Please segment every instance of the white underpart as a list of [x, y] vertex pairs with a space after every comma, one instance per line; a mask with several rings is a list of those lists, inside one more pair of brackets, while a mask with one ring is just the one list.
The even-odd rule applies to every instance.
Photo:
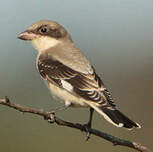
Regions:
[[117, 127], [123, 127], [125, 125], [123, 123], [119, 123], [118, 125], [111, 120], [106, 114], [95, 105], [94, 104], [91, 104], [89, 105], [93, 108], [99, 113], [109, 122]]
[[88, 107], [88, 104], [85, 103], [83, 99], [82, 101], [82, 98], [79, 98], [73, 95], [68, 91], [66, 89], [62, 89], [55, 85], [51, 83], [46, 83], [49, 89], [53, 95], [54, 96], [60, 99], [62, 99], [62, 101], [64, 101], [66, 105], [71, 105], [72, 102], [75, 108], [76, 107]]
[[59, 43], [60, 43], [59, 40], [54, 39], [56, 38], [53, 38], [46, 36], [40, 36], [40, 37], [33, 40], [31, 42], [34, 47], [35, 48], [40, 52], [48, 49], [52, 47], [53, 47]]
[[63, 88], [71, 92], [73, 91], [73, 86], [69, 83], [64, 80], [61, 80], [62, 86]]

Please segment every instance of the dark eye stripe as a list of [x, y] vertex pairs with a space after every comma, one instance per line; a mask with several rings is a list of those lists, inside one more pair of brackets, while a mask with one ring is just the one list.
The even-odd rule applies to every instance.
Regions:
[[63, 35], [62, 32], [61, 33], [60, 28], [55, 29], [57, 28], [53, 28], [47, 25], [42, 25], [39, 27], [34, 31], [33, 32], [37, 34], [50, 36], [51, 37], [58, 38], [56, 39], [64, 37], [65, 36], [65, 32]]

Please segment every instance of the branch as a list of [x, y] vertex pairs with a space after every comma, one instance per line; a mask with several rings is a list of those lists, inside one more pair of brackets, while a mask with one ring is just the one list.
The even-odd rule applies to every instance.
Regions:
[[[3, 105], [4, 105], [17, 110], [22, 112], [35, 114], [41, 116], [45, 118], [45, 120], [50, 120], [51, 123], [54, 123], [55, 122], [57, 125], [71, 127], [69, 128], [74, 128], [80, 130], [84, 132], [86, 132], [86, 130], [85, 126], [77, 123], [73, 123], [65, 121], [59, 118], [54, 116], [54, 121], [54, 122], [52, 120], [53, 116], [50, 112], [46, 112], [40, 109], [31, 108], [24, 106], [22, 106], [18, 104], [10, 102], [10, 101], [6, 96], [4, 99], [0, 99], [0, 104]], [[106, 133], [99, 131], [95, 129], [89, 129], [89, 132], [94, 135], [102, 138], [112, 143], [113, 143], [114, 146], [118, 145], [123, 146], [129, 147], [141, 152], [150, 152], [147, 147], [143, 146], [142, 145], [135, 142], [133, 142], [118, 138]]]

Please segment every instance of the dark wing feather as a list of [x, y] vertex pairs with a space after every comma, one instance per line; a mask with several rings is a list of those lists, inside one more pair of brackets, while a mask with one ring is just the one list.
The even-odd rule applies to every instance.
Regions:
[[76, 76], [76, 72], [74, 71], [68, 67], [63, 65], [63, 64], [56, 60], [52, 58], [47, 56], [46, 54], [42, 55], [41, 55], [38, 60], [38, 69], [42, 77], [45, 78], [47, 76], [48, 76], [53, 79], [68, 79], [73, 77]]
[[[111, 106], [115, 106], [108, 93], [104, 87], [104, 85], [100, 78], [99, 77], [94, 70], [93, 74], [84, 74], [76, 71], [65, 65], [53, 58], [49, 56], [47, 55], [49, 54], [43, 54], [39, 56], [38, 63], [38, 69], [40, 73], [43, 78], [48, 80], [48, 81], [52, 80], [55, 84], [64, 89], [62, 85], [61, 80], [63, 80], [67, 82], [73, 86], [73, 91], [74, 91], [76, 95], [83, 97], [85, 99], [98, 103], [102, 105], [105, 104], [105, 105], [110, 104]], [[108, 101], [107, 99], [108, 97]]]

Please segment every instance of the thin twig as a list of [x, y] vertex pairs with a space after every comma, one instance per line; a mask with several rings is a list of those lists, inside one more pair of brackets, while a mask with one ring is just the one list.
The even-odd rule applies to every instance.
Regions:
[[[10, 107], [22, 112], [35, 114], [43, 117], [47, 120], [51, 120], [49, 121], [53, 123], [55, 122], [57, 125], [70, 127], [73, 128], [80, 130], [84, 132], [86, 132], [86, 130], [85, 126], [81, 124], [68, 122], [61, 119], [52, 115], [50, 112], [46, 112], [42, 110], [33, 108], [31, 108], [14, 103], [11, 102], [8, 97], [3, 98], [5, 99], [0, 99], [0, 104], [3, 105]], [[89, 129], [89, 132], [92, 134], [102, 138], [112, 143], [113, 143], [114, 146], [118, 145], [123, 146], [129, 147], [141, 152], [150, 152], [147, 147], [143, 146], [142, 145], [135, 142], [133, 142], [115, 137], [109, 134], [99, 131], [95, 129]]]

